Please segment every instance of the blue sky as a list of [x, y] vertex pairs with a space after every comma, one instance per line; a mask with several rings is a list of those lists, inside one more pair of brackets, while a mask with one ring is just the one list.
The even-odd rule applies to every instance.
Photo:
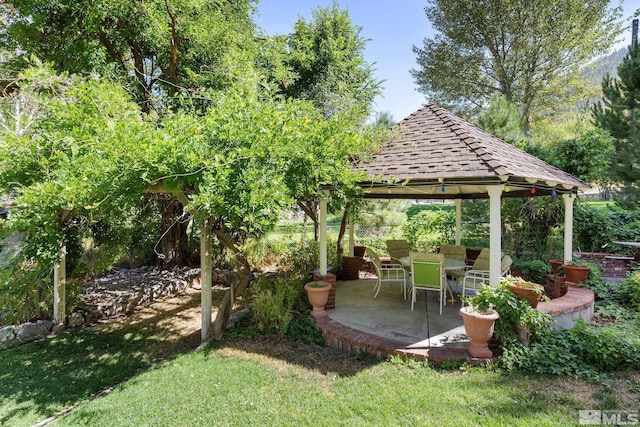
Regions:
[[[374, 66], [376, 78], [383, 80], [384, 95], [378, 97], [374, 106], [375, 112], [390, 112], [396, 121], [401, 120], [419, 108], [426, 100], [423, 94], [418, 93], [410, 73], [411, 69], [416, 67], [416, 57], [412, 50], [413, 45], [421, 47], [424, 37], [433, 37], [433, 31], [424, 13], [425, 0], [343, 0], [338, 2], [342, 9], [347, 9], [354, 24], [362, 27], [361, 35], [369, 40], [365, 53], [366, 60]], [[296, 1], [292, 0], [260, 0], [258, 6], [258, 14], [255, 19], [257, 25], [270, 35], [290, 33], [299, 15], [310, 20], [312, 10], [318, 7], [331, 7], [333, 0]], [[638, 6], [637, 0], [624, 0], [624, 16], [629, 17]], [[625, 32], [621, 45], [630, 44], [630, 19], [629, 30]]]

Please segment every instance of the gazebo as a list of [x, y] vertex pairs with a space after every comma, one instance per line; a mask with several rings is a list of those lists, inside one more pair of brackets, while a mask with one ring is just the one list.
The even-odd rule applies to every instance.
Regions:
[[[368, 179], [359, 183], [365, 198], [440, 199], [453, 199], [456, 204], [456, 243], [460, 245], [461, 215], [461, 199], [489, 198], [490, 210], [490, 284], [496, 287], [500, 280], [501, 228], [500, 201], [502, 197], [563, 196], [565, 209], [564, 258], [567, 263], [572, 257], [573, 219], [573, 203], [578, 192], [591, 188], [587, 183], [484, 131], [433, 103], [428, 103], [393, 127], [393, 135], [378, 153], [360, 161], [356, 166], [356, 170], [365, 172]], [[326, 224], [326, 202], [320, 202], [320, 276], [327, 275]], [[349, 252], [353, 255], [353, 227], [350, 223], [349, 240]]]

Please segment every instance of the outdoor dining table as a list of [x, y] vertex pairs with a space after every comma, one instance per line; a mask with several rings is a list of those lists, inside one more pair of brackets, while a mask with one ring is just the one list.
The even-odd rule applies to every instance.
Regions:
[[[445, 273], [449, 272], [454, 271], [464, 270], [467, 266], [465, 262], [455, 259], [445, 258], [444, 263], [444, 267]], [[399, 260], [402, 266], [410, 270], [411, 268], [411, 260], [408, 256], [406, 257], [400, 257]], [[451, 302], [455, 302], [454, 296], [448, 281], [445, 281], [445, 285], [449, 293], [451, 298]]]

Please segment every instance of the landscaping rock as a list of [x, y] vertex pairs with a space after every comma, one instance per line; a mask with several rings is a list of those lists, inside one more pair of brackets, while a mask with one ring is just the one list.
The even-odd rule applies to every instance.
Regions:
[[13, 326], [5, 326], [7, 327], [0, 328], [0, 342], [2, 342], [11, 340], [15, 339], [15, 331]]
[[34, 323], [28, 322], [19, 326], [16, 333], [16, 339], [24, 339], [32, 337], [41, 336], [45, 336], [49, 334], [49, 329], [42, 323]]
[[70, 328], [74, 328], [80, 326], [85, 323], [85, 318], [82, 312], [78, 311], [72, 313], [69, 317], [68, 324]]
[[52, 333], [57, 335], [65, 331], [65, 325], [61, 324], [57, 325], [55, 325], [51, 330]]

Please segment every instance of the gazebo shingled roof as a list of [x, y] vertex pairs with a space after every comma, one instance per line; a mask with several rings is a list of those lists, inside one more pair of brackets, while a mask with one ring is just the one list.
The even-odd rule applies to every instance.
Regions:
[[[572, 193], [589, 188], [588, 184], [530, 154], [493, 136], [436, 105], [430, 102], [391, 128], [394, 134], [380, 151], [358, 163], [357, 170], [366, 172], [370, 180], [359, 183], [365, 190], [365, 197], [392, 198], [487, 198], [486, 185], [508, 185], [508, 191], [502, 194], [507, 197], [523, 197], [532, 195], [531, 190], [535, 186], [535, 196]], [[396, 184], [388, 184], [391, 178]]]

